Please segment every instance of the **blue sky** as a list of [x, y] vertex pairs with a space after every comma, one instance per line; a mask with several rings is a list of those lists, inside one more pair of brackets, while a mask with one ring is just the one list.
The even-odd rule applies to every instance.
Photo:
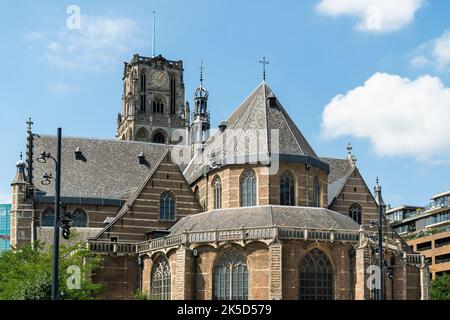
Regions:
[[[157, 53], [173, 60], [184, 60], [185, 69], [186, 99], [192, 102], [192, 92], [198, 84], [200, 59], [205, 63], [205, 84], [210, 92], [209, 106], [214, 126], [229, 115], [235, 108], [261, 81], [261, 66], [258, 62], [265, 55], [271, 63], [266, 70], [269, 84], [318, 154], [322, 156], [345, 157], [347, 142], [352, 143], [359, 167], [369, 185], [374, 185], [376, 176], [380, 176], [386, 202], [395, 205], [403, 203], [425, 205], [432, 194], [450, 189], [450, 89], [450, 24], [449, 20], [450, 2], [443, 0], [398, 0], [394, 7], [391, 0], [372, 0], [240, 1], [235, 0], [173, 1], [54, 1], [6, 1], [1, 2], [0, 56], [2, 75], [0, 79], [0, 114], [2, 121], [0, 128], [0, 202], [9, 202], [10, 186], [19, 152], [25, 149], [25, 123], [29, 115], [33, 118], [35, 133], [52, 134], [62, 125], [64, 135], [105, 138], [114, 138], [117, 114], [121, 105], [123, 62], [131, 59], [133, 54], [151, 55], [152, 11], [157, 9]], [[81, 30], [67, 30], [67, 7], [73, 4], [80, 6], [82, 17]]]

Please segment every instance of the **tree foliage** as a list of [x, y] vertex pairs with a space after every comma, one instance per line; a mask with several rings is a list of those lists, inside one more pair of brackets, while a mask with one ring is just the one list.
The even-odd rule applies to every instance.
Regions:
[[[53, 248], [46, 247], [41, 243], [38, 242], [33, 245], [26, 246], [3, 253], [0, 257], [0, 300], [47, 300], [51, 299], [51, 287], [53, 252]], [[60, 299], [79, 300], [95, 299], [102, 292], [102, 285], [93, 283], [90, 276], [100, 263], [100, 258], [93, 256], [83, 243], [79, 243], [71, 246], [60, 246], [59, 273], [59, 285]], [[78, 267], [80, 271], [80, 283], [79, 289], [73, 289], [68, 283], [74, 283], [70, 277], [74, 274], [68, 272], [70, 266]]]
[[433, 300], [450, 300], [450, 274], [444, 274], [446, 275], [439, 276], [434, 279], [431, 283], [430, 288], [430, 298]]

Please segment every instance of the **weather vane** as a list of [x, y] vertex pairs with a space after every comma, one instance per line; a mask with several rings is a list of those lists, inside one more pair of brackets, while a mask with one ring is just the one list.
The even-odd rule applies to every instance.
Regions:
[[262, 57], [264, 58], [259, 62], [263, 65], [263, 79], [265, 82], [266, 78], [266, 65], [269, 64], [269, 61], [266, 60], [266, 57]]
[[203, 84], [203, 73], [204, 69], [203, 60], [201, 60], [200, 71], [200, 83], [202, 87]]

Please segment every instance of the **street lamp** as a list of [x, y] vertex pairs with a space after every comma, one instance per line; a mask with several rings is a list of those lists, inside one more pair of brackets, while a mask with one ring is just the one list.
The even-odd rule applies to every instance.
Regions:
[[[56, 300], [58, 297], [58, 286], [59, 248], [59, 241], [60, 223], [63, 229], [63, 236], [66, 240], [70, 234], [70, 218], [65, 216], [60, 220], [61, 198], [60, 200], [61, 186], [61, 150], [62, 128], [58, 128], [57, 131], [56, 158], [55, 158], [49, 153], [42, 151], [37, 159], [38, 162], [43, 164], [47, 163], [47, 159], [52, 159], [55, 164], [55, 170], [56, 174], [55, 179], [55, 200], [54, 204], [55, 208], [54, 223], [54, 246], [52, 278], [52, 289], [51, 296], [52, 300]], [[53, 178], [51, 174], [45, 173], [43, 176], [42, 185], [50, 185]], [[75, 152], [75, 160], [87, 161], [82, 154], [81, 150], [78, 148]]]
[[[52, 278], [52, 289], [51, 296], [52, 300], [56, 300], [58, 295], [58, 278], [59, 256], [59, 227], [60, 205], [60, 192], [61, 186], [60, 182], [61, 174], [61, 139], [62, 129], [58, 127], [57, 132], [57, 141], [56, 152], [57, 154], [55, 159], [49, 152], [42, 151], [40, 155], [37, 159], [38, 162], [44, 164], [47, 162], [47, 159], [52, 159], [55, 164], [55, 170], [56, 174], [55, 181], [55, 200], [54, 207], [55, 205], [54, 226], [54, 246]], [[52, 176], [46, 173], [43, 175], [42, 185], [50, 185]]]

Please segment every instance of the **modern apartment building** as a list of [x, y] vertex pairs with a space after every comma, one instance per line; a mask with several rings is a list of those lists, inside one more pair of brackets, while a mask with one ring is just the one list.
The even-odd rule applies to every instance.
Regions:
[[11, 205], [9, 204], [0, 204], [0, 254], [5, 251], [8, 251], [10, 248], [10, 219]]
[[450, 190], [432, 196], [430, 205], [425, 207], [409, 206], [401, 206], [387, 210], [387, 217], [395, 231], [405, 239], [410, 246], [415, 252], [419, 252], [425, 256], [430, 267], [430, 275], [434, 278], [445, 273], [450, 273]]

